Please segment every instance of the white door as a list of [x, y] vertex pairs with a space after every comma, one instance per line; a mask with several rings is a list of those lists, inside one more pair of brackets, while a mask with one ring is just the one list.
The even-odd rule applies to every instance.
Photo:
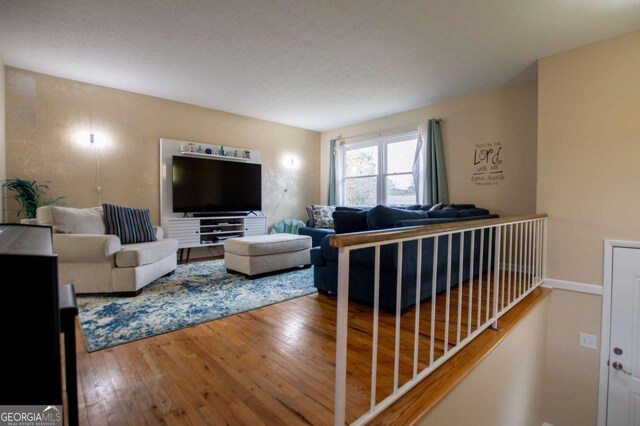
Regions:
[[609, 378], [607, 412], [607, 426], [635, 426], [640, 425], [640, 249], [615, 247], [613, 252], [612, 300], [611, 311], [611, 328], [609, 360]]

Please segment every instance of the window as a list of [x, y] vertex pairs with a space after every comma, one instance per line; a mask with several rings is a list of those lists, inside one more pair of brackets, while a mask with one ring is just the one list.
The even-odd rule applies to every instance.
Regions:
[[378, 204], [414, 204], [418, 202], [417, 193], [412, 173], [417, 141], [417, 132], [408, 133], [344, 145], [342, 159], [341, 204], [349, 206], [372, 206]]

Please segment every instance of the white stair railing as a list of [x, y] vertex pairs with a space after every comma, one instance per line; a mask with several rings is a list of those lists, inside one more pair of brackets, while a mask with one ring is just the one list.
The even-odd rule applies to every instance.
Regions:
[[[546, 214], [528, 216], [463, 222], [362, 233], [334, 235], [329, 243], [338, 250], [337, 330], [336, 340], [335, 425], [345, 425], [347, 393], [347, 354], [350, 256], [354, 251], [372, 248], [374, 260], [371, 376], [369, 409], [359, 415], [352, 424], [361, 425], [372, 419], [459, 351], [489, 327], [497, 328], [499, 318], [541, 284], [546, 270]], [[383, 399], [377, 402], [378, 365], [380, 313], [380, 286], [396, 287], [393, 380], [392, 392]], [[406, 382], [400, 384], [400, 370], [402, 289], [407, 286], [415, 286], [414, 325], [412, 375]], [[381, 282], [380, 272], [382, 246], [394, 245], [397, 258], [395, 282]], [[421, 346], [421, 301], [423, 309], [430, 296], [428, 342], [428, 361], [422, 369], [419, 364]], [[436, 354], [435, 347], [437, 317], [435, 308], [442, 297], [445, 301], [443, 354]], [[439, 266], [439, 247], [446, 243], [446, 277]], [[415, 279], [404, 278], [403, 266], [416, 264]], [[454, 300], [454, 320], [452, 321], [452, 286], [457, 287], [457, 296]], [[411, 260], [405, 249], [409, 244], [417, 245]], [[451, 326], [455, 326], [455, 343], [449, 341]], [[433, 256], [424, 252], [424, 248], [433, 246]], [[446, 283], [446, 287], [438, 291], [438, 281]], [[424, 291], [430, 284], [432, 290], [424, 297]], [[451, 269], [455, 266], [454, 255], [457, 260], [457, 269]], [[466, 310], [462, 309], [465, 301], [468, 305]], [[454, 243], [459, 246], [454, 253]], [[424, 276], [430, 267], [431, 273]]]

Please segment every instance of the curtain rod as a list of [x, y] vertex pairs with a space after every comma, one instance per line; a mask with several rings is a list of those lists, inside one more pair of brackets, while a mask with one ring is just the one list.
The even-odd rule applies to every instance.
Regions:
[[[394, 134], [398, 133], [407, 132], [418, 129], [418, 125], [413, 125], [411, 126], [407, 126], [398, 128], [390, 129], [382, 131], [359, 135], [346, 138], [336, 138], [336, 142], [340, 142], [342, 143], [353, 140], [358, 139], [362, 139], [380, 137], [390, 134]], [[437, 119], [439, 123], [443, 119]]]
[[339, 142], [345, 142], [357, 139], [371, 138], [380, 137], [387, 134], [400, 133], [406, 131], [417, 130], [417, 125], [412, 126], [407, 126], [400, 128], [391, 129], [387, 130], [354, 136], [346, 138], [337, 138], [336, 141]]

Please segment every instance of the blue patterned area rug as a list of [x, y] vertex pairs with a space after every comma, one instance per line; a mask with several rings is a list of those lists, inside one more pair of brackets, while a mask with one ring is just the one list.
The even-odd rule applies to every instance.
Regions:
[[145, 287], [141, 294], [134, 297], [78, 296], [79, 318], [87, 347], [90, 352], [191, 326], [295, 298], [315, 293], [311, 268], [297, 270], [250, 280], [241, 275], [226, 273], [222, 259], [183, 265], [179, 265], [172, 276], [162, 278]]

